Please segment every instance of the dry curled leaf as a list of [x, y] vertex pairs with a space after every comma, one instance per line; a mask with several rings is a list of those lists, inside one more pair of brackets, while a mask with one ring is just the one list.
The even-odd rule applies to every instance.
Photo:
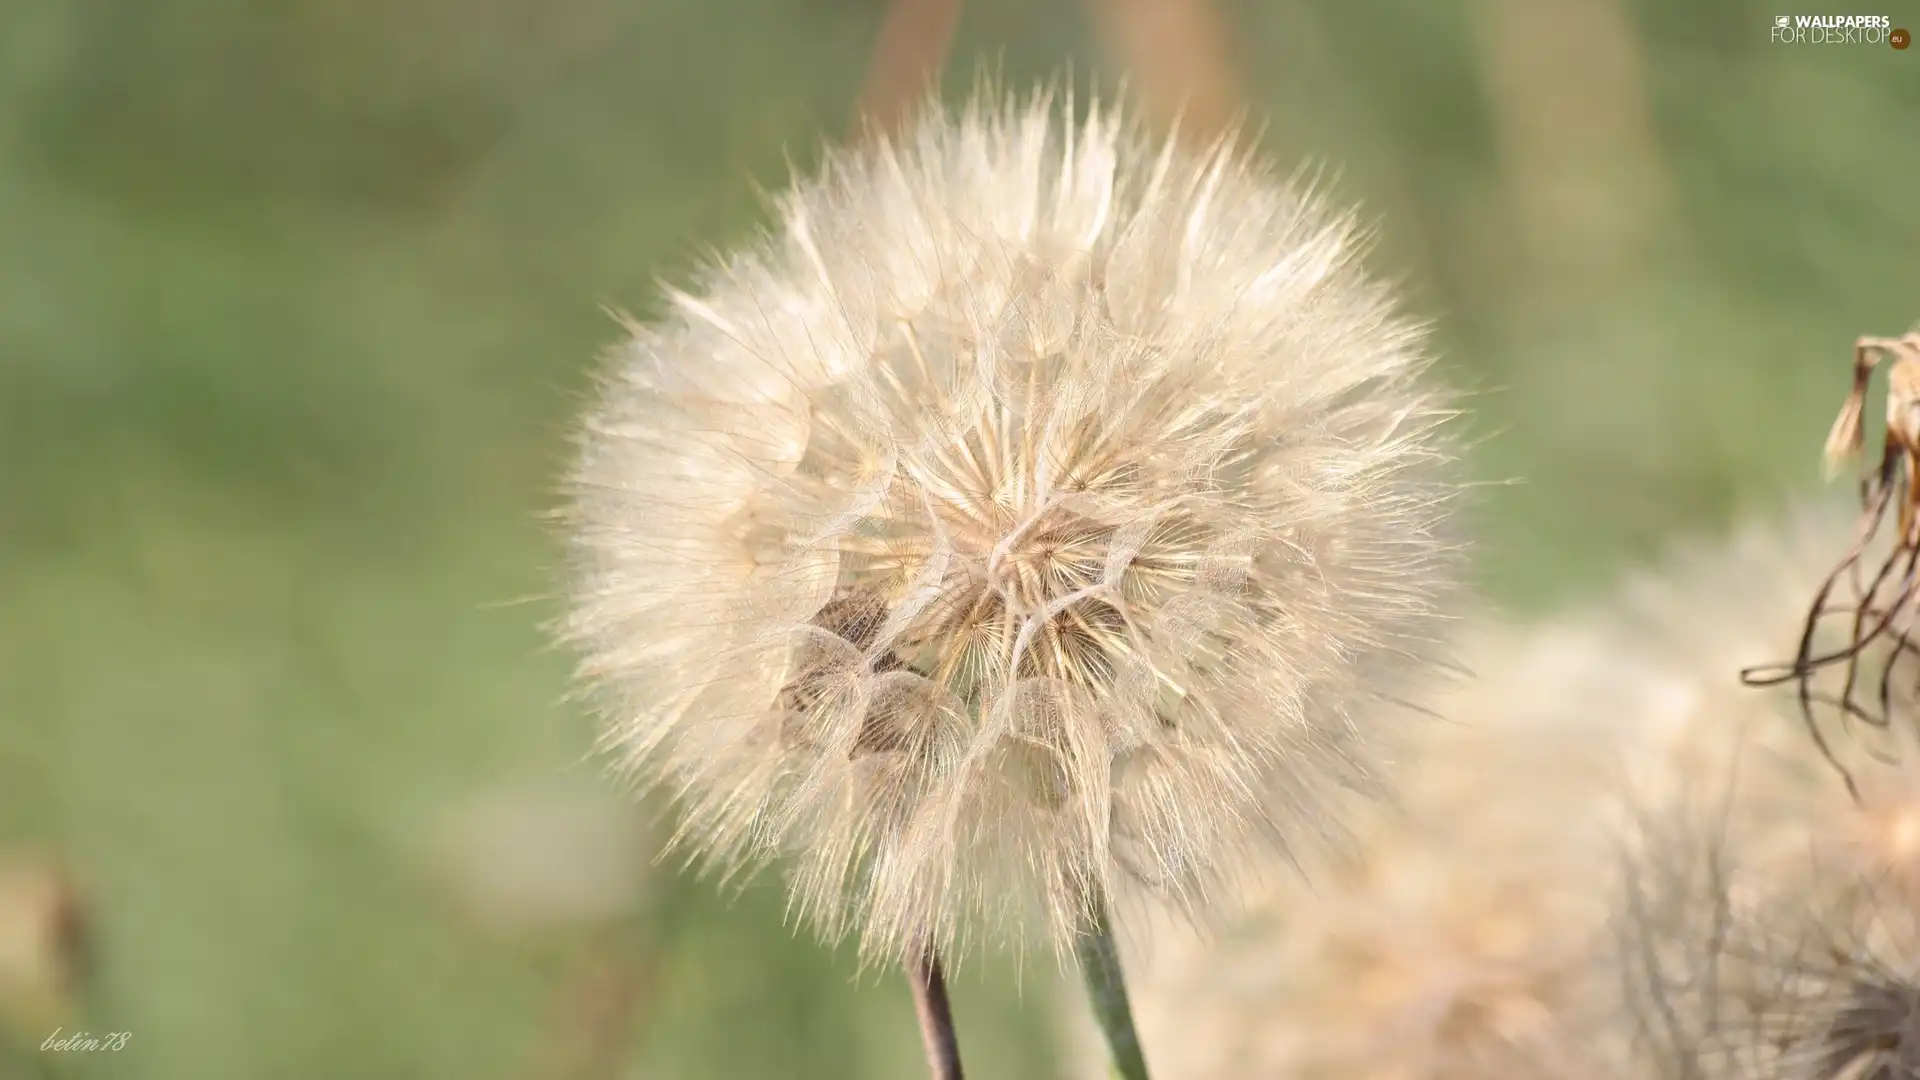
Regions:
[[[1897, 338], [1863, 337], [1856, 343], [1852, 387], [1828, 436], [1824, 456], [1830, 475], [1864, 446], [1865, 401], [1876, 366], [1888, 363], [1887, 419], [1882, 453], [1861, 478], [1861, 512], [1855, 540], [1815, 593], [1809, 605], [1796, 655], [1791, 662], [1745, 669], [1742, 680], [1753, 686], [1795, 685], [1810, 735], [1858, 795], [1852, 773], [1836, 754], [1821, 721], [1822, 712], [1832, 712], [1846, 731], [1887, 730], [1896, 700], [1920, 693], [1920, 672], [1911, 667], [1920, 657], [1920, 643], [1913, 640], [1913, 617], [1920, 584], [1920, 428], [1920, 331]], [[1890, 508], [1895, 522], [1890, 540], [1884, 533]]]

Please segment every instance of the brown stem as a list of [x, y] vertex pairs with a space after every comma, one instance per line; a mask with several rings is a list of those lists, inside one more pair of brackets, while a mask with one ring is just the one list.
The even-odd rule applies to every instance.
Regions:
[[964, 0], [893, 0], [885, 17], [860, 94], [849, 142], [859, 142], [869, 135], [893, 135], [913, 111], [937, 88], [959, 20]]
[[1177, 123], [1179, 136], [1204, 147], [1232, 128], [1243, 103], [1241, 70], [1234, 49], [1234, 27], [1215, 0], [1084, 0], [1101, 40], [1130, 80], [1152, 120], [1161, 125]]
[[962, 1080], [963, 1076], [956, 1033], [942, 968], [935, 952], [929, 946], [905, 966], [912, 993], [932, 1080]]

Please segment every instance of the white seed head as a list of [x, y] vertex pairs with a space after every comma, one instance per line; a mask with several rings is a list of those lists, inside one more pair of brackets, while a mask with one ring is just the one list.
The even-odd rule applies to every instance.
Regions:
[[[1621, 1015], [1633, 1018], [1634, 1076], [1697, 1080], [1889, 1080], [1920, 1075], [1920, 876], [1912, 848], [1912, 823], [1920, 801], [1913, 741], [1907, 738], [1899, 754], [1865, 767], [1865, 797], [1856, 803], [1837, 776], [1822, 773], [1825, 784], [1782, 783], [1779, 769], [1736, 767], [1718, 774], [1717, 797], [1661, 806], [1657, 825], [1651, 817], [1631, 861], [1617, 962], [1625, 995]], [[1744, 743], [1742, 732], [1728, 728], [1726, 742]]]
[[1330, 790], [1371, 778], [1368, 721], [1430, 663], [1434, 611], [1454, 558], [1440, 530], [1449, 496], [1444, 400], [1423, 386], [1419, 333], [1356, 265], [1356, 226], [1224, 146], [1199, 156], [1145, 136], [1110, 110], [1078, 122], [1044, 96], [928, 116], [901, 138], [839, 155], [779, 200], [777, 228], [671, 299], [671, 313], [618, 350], [572, 477], [570, 519], [576, 574], [568, 634], [608, 721], [606, 744], [637, 776], [673, 786], [685, 806], [681, 841], [728, 867], [791, 855], [795, 904], [830, 936], [857, 933], [870, 957], [935, 943], [951, 953], [977, 937], [1020, 944], [1037, 931], [1057, 946], [1082, 926], [1090, 894], [1198, 909], [1215, 881], [1268, 841], [1318, 829]]
[[1355, 819], [1356, 856], [1351, 867], [1307, 884], [1284, 882], [1227, 933], [1183, 953], [1164, 949], [1136, 991], [1137, 1010], [1156, 1076], [1169, 1080], [1588, 1080], [1590, 1062], [1577, 1020], [1612, 1002], [1595, 958], [1609, 914], [1610, 804], [1623, 744], [1615, 707], [1632, 704], [1631, 684], [1617, 682], [1612, 639], [1578, 620], [1543, 625], [1484, 627], [1467, 638], [1458, 652], [1478, 677], [1437, 700], [1444, 722], [1420, 730], [1397, 774], [1397, 800]]
[[[1659, 578], [1646, 577], [1630, 588], [1620, 625], [1654, 656], [1667, 656], [1668, 709], [1649, 713], [1640, 764], [1622, 793], [1627, 807], [1611, 969], [1623, 994], [1613, 1046], [1626, 1049], [1619, 1075], [1717, 1080], [1865, 1080], [1914, 1075], [1920, 1053], [1920, 992], [1920, 908], [1920, 767], [1908, 703], [1871, 752], [1846, 739], [1830, 747], [1861, 793], [1857, 800], [1810, 732], [1791, 689], [1741, 686], [1740, 669], [1793, 657], [1805, 625], [1806, 601], [1854, 537], [1857, 514], [1836, 501], [1802, 507], [1780, 519], [1750, 523], [1725, 544], [1691, 551]], [[1808, 684], [1814, 694], [1837, 694], [1841, 672], [1830, 669]], [[1815, 653], [1834, 646], [1820, 638]]]
[[[1792, 654], [1806, 597], [1852, 532], [1853, 511], [1836, 502], [1745, 525], [1731, 540], [1691, 546], [1601, 599], [1543, 623], [1479, 626], [1455, 650], [1475, 676], [1433, 702], [1446, 722], [1419, 729], [1397, 771], [1398, 800], [1354, 818], [1355, 865], [1310, 887], [1284, 882], [1220, 939], [1159, 958], [1135, 993], [1145, 1043], [1162, 1080], [1494, 1080], [1602, 1080], [1684, 1075], [1671, 1062], [1705, 1059], [1698, 997], [1681, 1002], [1676, 1032], [1661, 1029], [1654, 989], [1705, 985], [1716, 903], [1700, 891], [1713, 866], [1676, 855], [1675, 838], [1737, 816], [1745, 871], [1799, 872], [1816, 822], [1836, 855], [1871, 856], [1920, 845], [1920, 804], [1887, 800], [1871, 813], [1856, 810], [1783, 694], [1741, 686], [1740, 669]], [[1730, 807], [1726, 795], [1735, 776], [1742, 800]], [[1888, 768], [1861, 775], [1887, 787]]]
[[[1741, 673], [1791, 662], [1806, 628], [1808, 601], [1856, 537], [1857, 511], [1845, 500], [1824, 499], [1746, 520], [1724, 539], [1687, 545], [1658, 568], [1629, 578], [1611, 617], [1611, 633], [1650, 667], [1640, 681], [1645, 705], [1632, 717], [1640, 741], [1628, 790], [1638, 816], [1660, 816], [1702, 800], [1711, 807], [1726, 797], [1728, 777], [1737, 771], [1749, 830], [1777, 837], [1792, 850], [1787, 827], [1821, 807], [1850, 806], [1836, 762], [1862, 782], [1881, 784], [1884, 772], [1877, 760], [1886, 739], [1862, 740], [1862, 724], [1830, 710], [1816, 719], [1834, 761], [1828, 760], [1798, 705], [1795, 686], [1746, 686]], [[1807, 683], [1816, 701], [1838, 700], [1846, 673], [1830, 666]], [[1810, 648], [1819, 655], [1842, 645], [1839, 612], [1816, 632]], [[1760, 830], [1757, 815], [1779, 819]], [[1866, 565], [1879, 565], [1874, 548]]]

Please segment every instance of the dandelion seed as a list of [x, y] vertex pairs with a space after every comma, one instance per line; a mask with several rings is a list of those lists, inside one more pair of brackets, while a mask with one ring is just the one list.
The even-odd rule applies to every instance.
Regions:
[[[1851, 745], [1825, 746], [1800, 733], [1799, 697], [1738, 687], [1732, 675], [1782, 651], [1802, 630], [1802, 598], [1819, 586], [1826, 557], [1855, 528], [1852, 510], [1839, 503], [1800, 507], [1779, 520], [1749, 523], [1727, 544], [1694, 548], [1663, 574], [1647, 576], [1627, 591], [1625, 624], [1651, 657], [1665, 657], [1675, 707], [1654, 726], [1619, 794], [1622, 802], [1610, 945], [1599, 964], [1621, 996], [1584, 1035], [1607, 1076], [1837, 1080], [1890, 1074], [1822, 1070], [1817, 1060], [1847, 1050], [1845, 1042], [1821, 1042], [1807, 1025], [1859, 1025], [1866, 1013], [1844, 1014], [1838, 969], [1828, 971], [1823, 1008], [1812, 1005], [1814, 959], [1839, 957], [1839, 919], [1868, 915], [1856, 887], [1881, 878], [1911, 841], [1920, 785], [1902, 779], [1891, 758]], [[1801, 690], [1810, 699], [1833, 693], [1841, 672], [1822, 672]]]
[[1436, 700], [1444, 721], [1418, 733], [1396, 778], [1397, 800], [1355, 819], [1355, 859], [1306, 883], [1280, 881], [1254, 910], [1213, 941], [1158, 957], [1141, 989], [1141, 1022], [1162, 1080], [1474, 1080], [1507, 1076], [1541, 1080], [1589, 1078], [1588, 1043], [1572, 1038], [1576, 1020], [1611, 1002], [1593, 958], [1608, 916], [1604, 874], [1610, 858], [1610, 809], [1629, 727], [1647, 681], [1621, 679], [1619, 644], [1583, 617], [1545, 625], [1483, 627], [1457, 650], [1476, 677]]

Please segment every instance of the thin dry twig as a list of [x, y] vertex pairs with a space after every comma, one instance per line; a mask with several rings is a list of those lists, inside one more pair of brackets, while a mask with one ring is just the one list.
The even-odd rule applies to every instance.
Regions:
[[[1828, 437], [1824, 454], [1829, 474], [1858, 454], [1864, 443], [1865, 399], [1875, 367], [1889, 363], [1887, 417], [1882, 452], [1860, 481], [1861, 519], [1854, 543], [1817, 590], [1810, 604], [1793, 661], [1743, 670], [1742, 681], [1757, 688], [1794, 684], [1803, 719], [1822, 756], [1839, 771], [1857, 801], [1857, 784], [1822, 727], [1818, 711], [1823, 707], [1837, 713], [1842, 727], [1850, 732], [1856, 722], [1880, 731], [1888, 728], [1897, 691], [1920, 695], [1920, 641], [1914, 637], [1913, 615], [1920, 604], [1920, 331], [1898, 338], [1863, 337], [1856, 343], [1852, 387]], [[1816, 678], [1833, 667], [1840, 671], [1840, 688], [1831, 694], [1816, 690]], [[1889, 509], [1896, 510], [1893, 539], [1878, 556]], [[1844, 644], [1821, 650], [1833, 623], [1841, 624]], [[1897, 681], [1902, 670], [1914, 676], [1906, 685]]]

